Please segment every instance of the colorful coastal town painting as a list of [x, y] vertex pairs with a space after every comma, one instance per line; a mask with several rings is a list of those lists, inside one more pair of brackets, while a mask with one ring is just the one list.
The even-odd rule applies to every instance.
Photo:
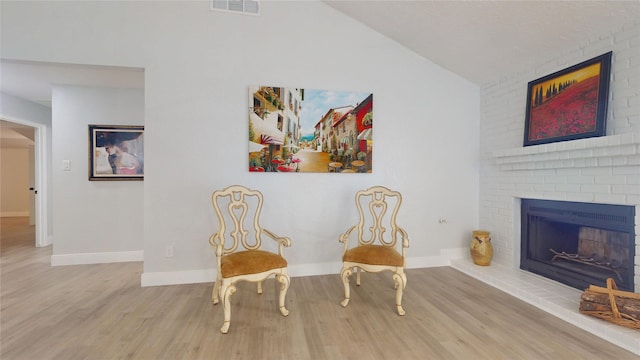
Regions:
[[373, 128], [373, 97], [371, 93], [363, 92], [335, 91], [253, 85], [249, 87], [248, 166], [250, 172], [317, 173], [372, 173]]

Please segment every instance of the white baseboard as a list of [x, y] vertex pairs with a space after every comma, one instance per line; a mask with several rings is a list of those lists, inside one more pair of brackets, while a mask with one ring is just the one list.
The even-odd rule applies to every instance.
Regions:
[[[214, 282], [216, 275], [215, 269], [203, 269], [199, 270], [192, 270], [168, 272], [149, 272], [141, 274], [141, 287], [184, 284], [203, 283]], [[442, 250], [440, 256], [436, 256], [413, 258], [408, 258], [406, 267], [407, 269], [445, 266], [449, 266], [452, 259], [462, 258], [468, 255], [468, 248]], [[292, 265], [288, 265], [288, 273], [291, 277], [312, 276], [322, 275], [339, 274], [342, 267], [342, 262], [331, 262], [329, 263], [323, 263]]]
[[7, 212], [2, 212], [0, 213], [0, 217], [25, 217], [29, 216], [29, 211], [9, 211]]
[[90, 264], [113, 263], [122, 262], [135, 262], [144, 260], [143, 251], [124, 251], [122, 252], [113, 252], [91, 253], [68, 254], [54, 255], [51, 256], [51, 265], [54, 266], [75, 265]]

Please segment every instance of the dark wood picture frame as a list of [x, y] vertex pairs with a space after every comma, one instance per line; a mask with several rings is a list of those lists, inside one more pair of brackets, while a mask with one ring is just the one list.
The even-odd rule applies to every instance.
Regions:
[[524, 146], [534, 145], [593, 137], [604, 136], [606, 132], [606, 121], [609, 91], [612, 51], [596, 57], [528, 83], [527, 100], [524, 139]]
[[144, 126], [110, 125], [89, 125], [89, 181], [130, 180], [144, 180]]

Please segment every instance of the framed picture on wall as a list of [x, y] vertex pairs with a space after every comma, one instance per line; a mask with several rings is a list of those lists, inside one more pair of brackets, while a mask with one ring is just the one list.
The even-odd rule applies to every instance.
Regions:
[[104, 180], [143, 180], [144, 176], [144, 126], [91, 125], [89, 125], [89, 181]]
[[528, 83], [527, 100], [524, 139], [524, 146], [535, 145], [570, 140], [592, 137], [604, 136], [606, 132], [606, 121], [612, 51], [546, 76]]
[[302, 172], [325, 173], [372, 173], [373, 138], [373, 95], [368, 92], [335, 91], [259, 85], [249, 86], [248, 168], [250, 172], [298, 173]]

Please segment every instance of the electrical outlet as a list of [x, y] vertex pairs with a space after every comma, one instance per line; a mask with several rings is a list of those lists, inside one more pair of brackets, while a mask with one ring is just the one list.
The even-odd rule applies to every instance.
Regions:
[[165, 251], [165, 257], [170, 258], [174, 256], [174, 246], [171, 244], [167, 245], [166, 244]]
[[63, 160], [63, 170], [66, 171], [70, 171], [71, 169], [70, 160]]

